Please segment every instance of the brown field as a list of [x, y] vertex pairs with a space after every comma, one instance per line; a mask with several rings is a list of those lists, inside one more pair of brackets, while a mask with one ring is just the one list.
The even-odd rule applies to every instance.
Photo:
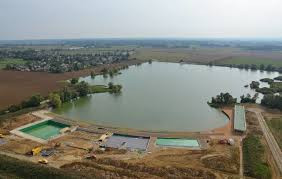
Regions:
[[0, 70], [0, 110], [10, 105], [19, 103], [33, 95], [37, 93], [46, 96], [51, 92], [60, 89], [64, 85], [63, 81], [74, 77], [78, 77], [90, 75], [90, 72], [93, 71], [98, 74], [102, 68], [106, 67], [111, 68], [118, 68], [127, 65], [133, 64], [137, 62], [133, 60], [131, 61], [125, 62], [118, 64], [105, 65], [97, 67], [90, 69], [81, 70], [81, 71], [70, 72], [59, 74], [55, 74], [44, 72], [28, 72], [12, 71]]

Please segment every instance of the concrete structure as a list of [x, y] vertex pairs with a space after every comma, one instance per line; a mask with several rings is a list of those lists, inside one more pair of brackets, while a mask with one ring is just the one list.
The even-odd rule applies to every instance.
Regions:
[[246, 130], [246, 125], [245, 110], [244, 106], [239, 105], [235, 105], [234, 112], [234, 130], [237, 132], [245, 132]]
[[[66, 134], [64, 133], [58, 133], [57, 135], [50, 137], [52, 138], [46, 139], [46, 140], [29, 134], [22, 131], [25, 129], [36, 125], [42, 123], [49, 121], [53, 121], [53, 120], [49, 119], [46, 119], [38, 121], [25, 125], [24, 125], [15, 129], [9, 132], [11, 133], [20, 137], [21, 137], [35, 141], [40, 143], [45, 144], [52, 140], [60, 137], [64, 135]], [[73, 127], [69, 128], [70, 132], [72, 132], [76, 130], [76, 127]], [[54, 121], [58, 123], [58, 122], [54, 120]]]
[[147, 150], [147, 146], [149, 142], [149, 138], [135, 136], [131, 136], [121, 135], [114, 134], [114, 135], [110, 137], [104, 145], [106, 147], [116, 148], [120, 149], [135, 150], [140, 150], [145, 151]]

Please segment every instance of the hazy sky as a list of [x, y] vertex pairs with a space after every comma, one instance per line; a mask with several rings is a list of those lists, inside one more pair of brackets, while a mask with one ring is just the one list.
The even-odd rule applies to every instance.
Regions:
[[0, 0], [0, 40], [17, 39], [77, 38], [122, 37], [184, 37], [188, 38], [223, 37], [282, 37], [282, 0]]

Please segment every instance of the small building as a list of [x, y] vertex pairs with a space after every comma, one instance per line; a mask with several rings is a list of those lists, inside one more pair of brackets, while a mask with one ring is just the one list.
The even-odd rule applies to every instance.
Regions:
[[241, 133], [246, 131], [246, 125], [245, 110], [244, 106], [239, 105], [235, 105], [234, 112], [234, 128], [235, 132], [239, 132]]

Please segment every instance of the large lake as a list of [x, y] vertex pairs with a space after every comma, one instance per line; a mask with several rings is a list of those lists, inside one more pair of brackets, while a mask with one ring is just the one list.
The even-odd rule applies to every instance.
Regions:
[[[222, 126], [227, 123], [228, 119], [222, 112], [210, 107], [207, 103], [212, 97], [217, 95], [221, 92], [228, 92], [239, 99], [240, 95], [249, 93], [253, 95], [256, 92], [243, 86], [252, 81], [267, 77], [272, 78], [278, 76], [278, 73], [274, 73], [246, 70], [242, 70], [234, 68], [185, 64], [171, 63], [154, 62], [151, 64], [145, 63], [140, 66], [132, 66], [125, 70], [122, 70], [122, 74], [114, 77], [103, 78], [103, 76], [96, 76], [94, 80], [88, 77], [79, 79], [89, 82], [91, 84], [107, 84], [111, 81], [115, 84], [120, 84], [123, 86], [122, 93], [118, 95], [106, 93], [100, 94], [95, 94], [69, 103], [65, 103], [60, 109], [56, 109], [54, 112], [73, 119], [86, 121], [92, 123], [108, 126], [146, 130], [163, 131], [201, 131]], [[268, 84], [262, 84], [264, 87]]]

